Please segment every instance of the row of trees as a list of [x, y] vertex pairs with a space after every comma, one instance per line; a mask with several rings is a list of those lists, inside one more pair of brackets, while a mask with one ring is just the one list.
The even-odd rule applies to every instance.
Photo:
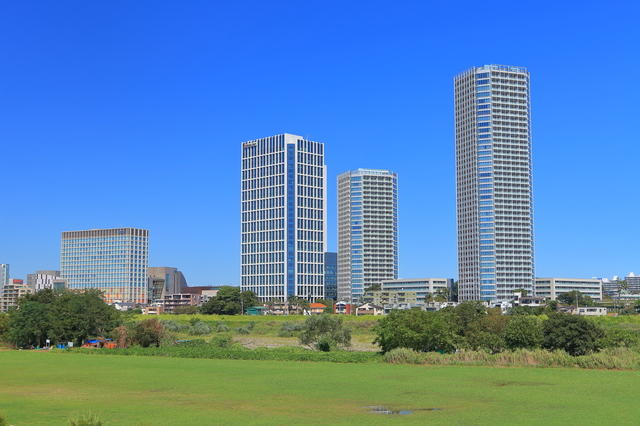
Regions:
[[486, 309], [480, 302], [465, 302], [454, 308], [447, 308], [434, 313], [417, 310], [395, 311], [380, 320], [374, 328], [376, 335], [375, 341], [385, 353], [396, 348], [403, 347], [425, 352], [434, 351], [449, 353], [461, 349], [486, 350], [495, 353], [510, 349], [529, 349], [542, 348], [551, 350], [562, 349], [572, 355], [580, 355], [599, 350], [605, 336], [604, 331], [592, 321], [579, 316], [557, 313], [550, 314], [547, 319], [529, 315], [502, 315], [499, 309]]

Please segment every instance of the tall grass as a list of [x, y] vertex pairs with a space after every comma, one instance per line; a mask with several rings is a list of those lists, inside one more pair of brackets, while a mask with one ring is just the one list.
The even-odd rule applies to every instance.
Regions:
[[404, 348], [398, 348], [388, 352], [384, 356], [384, 361], [390, 363], [437, 365], [464, 365], [510, 367], [514, 366], [583, 368], [588, 369], [640, 369], [640, 354], [628, 348], [618, 347], [605, 349], [599, 352], [587, 355], [574, 357], [563, 351], [549, 351], [540, 349], [532, 350], [523, 349], [492, 354], [488, 352], [465, 350], [450, 354], [441, 354], [433, 352], [423, 353]]

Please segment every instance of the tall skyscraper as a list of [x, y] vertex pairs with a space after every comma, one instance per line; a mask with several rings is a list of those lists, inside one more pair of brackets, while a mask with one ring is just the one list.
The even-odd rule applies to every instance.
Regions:
[[383, 280], [398, 279], [398, 243], [397, 208], [397, 174], [386, 170], [359, 169], [346, 172], [338, 176], [338, 300], [347, 302], [358, 301], [369, 287], [375, 284], [379, 286]]
[[9, 264], [0, 264], [0, 288], [2, 288], [9, 280]]
[[61, 276], [65, 279], [70, 290], [85, 289], [98, 289], [104, 292], [105, 302], [110, 303], [117, 301], [135, 303], [147, 303], [148, 286], [147, 281], [149, 230], [130, 228], [117, 228], [115, 229], [101, 229], [63, 232], [61, 244]]
[[325, 255], [324, 272], [325, 270], [325, 298], [330, 299], [337, 300], [337, 252], [326, 252]]
[[326, 172], [324, 160], [324, 145], [292, 134], [283, 134], [249, 141], [242, 144], [241, 233], [241, 287], [243, 291], [251, 290], [262, 300], [285, 300], [291, 295], [313, 300], [324, 298], [324, 253], [326, 249], [326, 192]]
[[456, 139], [459, 300], [511, 299], [513, 290], [522, 288], [532, 292], [534, 277], [533, 244], [532, 191], [529, 72], [520, 66], [486, 65], [473, 68], [455, 77], [455, 117]]

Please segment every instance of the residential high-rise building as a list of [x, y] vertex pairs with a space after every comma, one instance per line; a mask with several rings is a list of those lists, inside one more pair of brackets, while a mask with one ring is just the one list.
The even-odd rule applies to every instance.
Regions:
[[9, 280], [9, 264], [0, 264], [0, 288], [2, 288]]
[[7, 312], [11, 308], [16, 306], [19, 298], [33, 292], [32, 289], [20, 279], [8, 279], [0, 290], [0, 312]]
[[80, 231], [62, 232], [60, 268], [62, 278], [66, 280], [69, 290], [88, 289], [98, 289], [104, 292], [104, 298], [107, 303], [119, 302], [134, 303], [147, 303], [148, 286], [147, 281], [149, 231], [144, 229], [130, 228], [117, 228], [113, 229], [99, 229]]
[[531, 149], [529, 72], [520, 66], [486, 65], [473, 68], [455, 77], [455, 118], [456, 146], [459, 300], [506, 300], [511, 298], [514, 290], [525, 289], [531, 292], [534, 280]]
[[326, 172], [324, 160], [324, 145], [292, 134], [282, 134], [265, 138], [249, 141], [242, 144], [241, 231], [241, 289], [253, 291], [261, 300], [285, 300], [291, 295], [316, 300], [324, 297], [324, 255], [326, 248], [326, 192]]
[[330, 299], [337, 300], [337, 252], [326, 252], [325, 255], [324, 272], [325, 270], [325, 298]]
[[398, 275], [397, 175], [387, 170], [359, 169], [338, 175], [338, 297], [339, 301], [357, 302], [372, 285], [380, 285], [382, 281], [396, 279]]
[[148, 298], [149, 302], [163, 299], [166, 295], [181, 294], [183, 289], [187, 287], [187, 282], [183, 274], [177, 268], [169, 267], [149, 267], [147, 271], [149, 283], [149, 291]]
[[27, 275], [27, 283], [30, 288], [35, 292], [46, 289], [54, 289], [54, 281], [60, 279], [60, 271], [48, 270], [42, 270], [40, 271], [36, 271], [35, 273]]

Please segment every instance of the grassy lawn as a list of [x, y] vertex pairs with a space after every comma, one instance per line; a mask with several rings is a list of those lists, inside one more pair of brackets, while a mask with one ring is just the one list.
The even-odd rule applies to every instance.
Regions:
[[[640, 372], [538, 368], [438, 367], [374, 364], [344, 364], [265, 361], [243, 361], [49, 353], [20, 351], [0, 351], [0, 410], [6, 417], [9, 424], [65, 424], [68, 417], [89, 412], [97, 413], [108, 424], [167, 425], [256, 424], [390, 424], [636, 424], [640, 411], [636, 396], [640, 390]], [[370, 414], [365, 407], [374, 405], [400, 410], [417, 410], [408, 415]], [[428, 408], [441, 408], [437, 411], [419, 410]]]

